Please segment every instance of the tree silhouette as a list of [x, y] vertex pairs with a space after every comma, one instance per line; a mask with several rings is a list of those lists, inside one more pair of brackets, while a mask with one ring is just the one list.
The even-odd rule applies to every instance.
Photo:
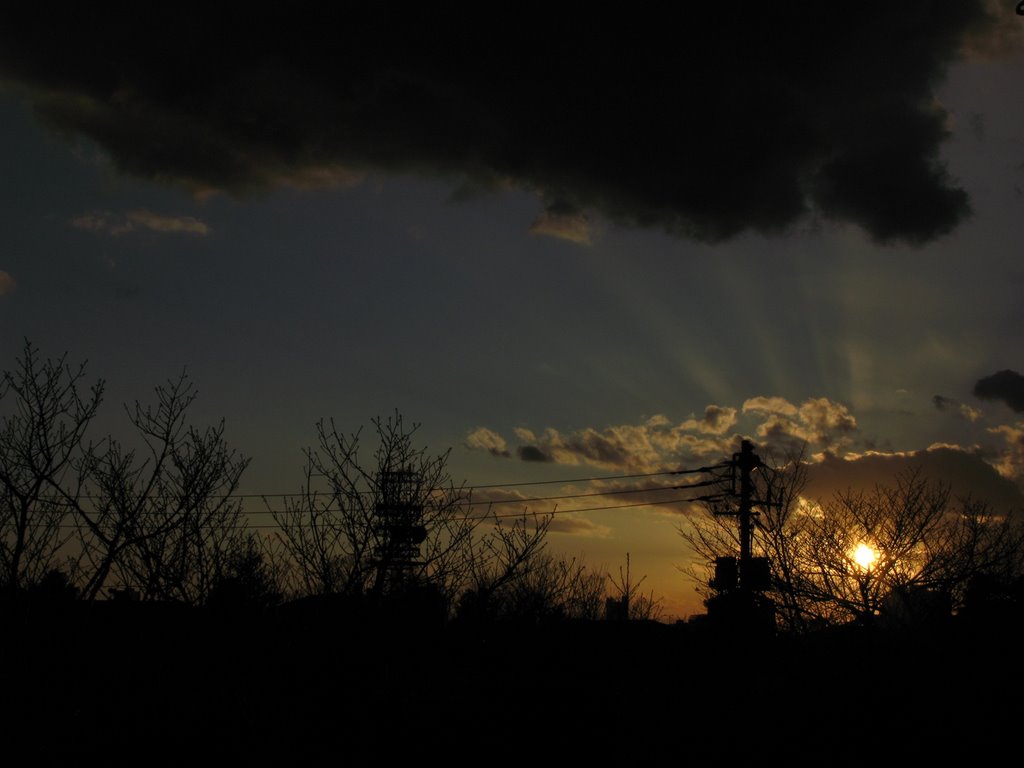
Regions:
[[[758, 511], [754, 541], [755, 556], [767, 558], [771, 577], [766, 594], [773, 601], [782, 630], [800, 632], [818, 626], [906, 613], [909, 603], [958, 609], [964, 605], [970, 585], [982, 576], [1007, 583], [1024, 573], [1024, 534], [1012, 515], [996, 515], [982, 502], [969, 498], [953, 498], [947, 486], [927, 479], [919, 470], [897, 473], [892, 485], [861, 491], [846, 491], [820, 503], [803, 497], [807, 466], [797, 454], [780, 469], [758, 472], [756, 497], [764, 503]], [[707, 515], [696, 517], [680, 527], [680, 533], [698, 558], [688, 571], [706, 598], [731, 588], [711, 578], [716, 563], [738, 552], [738, 534], [732, 518], [721, 514], [723, 501], [706, 502]]]
[[370, 461], [361, 460], [361, 432], [343, 434], [329, 421], [317, 423], [318, 446], [306, 450], [305, 482], [299, 495], [285, 499], [285, 512], [274, 512], [280, 542], [292, 563], [294, 591], [300, 595], [334, 594], [374, 599], [397, 598], [418, 590], [440, 596], [451, 611], [466, 619], [547, 618], [559, 616], [598, 617], [604, 593], [604, 577], [573, 558], [552, 555], [544, 551], [552, 515], [523, 515], [510, 521], [495, 514], [476, 513], [467, 489], [454, 483], [447, 469], [448, 451], [435, 455], [413, 443], [418, 424], [408, 425], [398, 411], [389, 418], [372, 420], [375, 442]]
[[55, 566], [59, 552], [71, 537], [66, 526], [70, 517], [80, 506], [90, 462], [91, 446], [86, 444], [86, 432], [102, 400], [104, 384], [101, 379], [88, 388], [84, 387], [85, 365], [74, 368], [63, 358], [43, 360], [34, 346], [26, 340], [14, 369], [4, 371], [0, 380], [0, 406], [4, 411], [0, 424], [0, 577], [5, 592], [11, 595], [34, 585]]
[[156, 404], [144, 406], [137, 402], [128, 414], [144, 446], [141, 451], [127, 450], [117, 441], [109, 439], [106, 451], [94, 459], [92, 476], [95, 489], [93, 510], [78, 517], [84, 559], [89, 563], [86, 593], [95, 597], [111, 574], [115, 582], [138, 592], [142, 599], [176, 600], [192, 604], [203, 603], [216, 581], [226, 575], [230, 563], [248, 546], [240, 500], [233, 497], [249, 460], [226, 445], [223, 423], [200, 430], [187, 423], [188, 410], [197, 395], [194, 386], [184, 373], [180, 377], [156, 388]]
[[479, 620], [532, 622], [562, 619], [596, 619], [600, 617], [606, 590], [605, 577], [601, 572], [589, 569], [581, 558], [545, 552], [548, 514], [534, 530], [527, 529], [524, 519], [518, 519], [509, 530], [502, 531], [502, 526], [495, 526], [496, 534], [482, 537], [486, 547], [496, 549], [499, 554], [490, 564], [486, 559], [482, 574], [474, 579], [473, 586], [461, 596], [458, 613], [459, 617]]
[[625, 568], [619, 567], [618, 579], [610, 573], [608, 577], [614, 591], [613, 595], [608, 597], [606, 603], [606, 615], [608, 619], [627, 620], [658, 620], [663, 615], [660, 599], [655, 598], [653, 590], [645, 594], [640, 588], [646, 578], [646, 574], [637, 581], [632, 581], [630, 556], [627, 552]]
[[471, 574], [466, 552], [471, 550], [472, 534], [481, 520], [469, 513], [467, 492], [460, 486], [456, 486], [447, 470], [448, 451], [435, 455], [413, 444], [419, 424], [407, 426], [400, 412], [385, 419], [372, 420], [376, 441], [369, 463], [361, 460], [361, 430], [348, 435], [339, 431], [332, 420], [317, 423], [318, 446], [306, 450], [305, 483], [299, 495], [286, 499], [284, 513], [273, 513], [280, 530], [280, 539], [295, 565], [299, 590], [306, 594], [337, 594], [378, 597], [397, 594], [419, 586], [429, 585], [449, 599], [461, 591]]
[[1022, 572], [1024, 564], [1024, 539], [1010, 516], [994, 515], [984, 503], [969, 498], [953, 499], [947, 486], [928, 481], [919, 471], [899, 473], [891, 486], [880, 486], [868, 491], [844, 491], [807, 514], [809, 521], [797, 545], [796, 592], [805, 603], [819, 606], [818, 616], [830, 621], [852, 618], [864, 621], [882, 614], [894, 615], [908, 609], [907, 601], [923, 601], [928, 592], [946, 597], [950, 608], [963, 606], [970, 581], [984, 574], [1009, 580]]
[[280, 603], [283, 598], [279, 562], [267, 548], [266, 542], [250, 533], [228, 550], [212, 583], [204, 603], [214, 608], [232, 610], [256, 610], [269, 608]]
[[546, 546], [546, 535], [553, 517], [552, 515], [529, 515], [525, 512], [521, 517], [513, 518], [511, 523], [507, 523], [495, 513], [493, 527], [489, 534], [470, 542], [468, 550], [469, 582], [467, 588], [459, 597], [458, 613], [460, 617], [474, 619], [495, 619], [512, 613], [511, 596], [515, 582], [522, 577], [522, 573], [540, 556]]
[[100, 380], [83, 392], [85, 367], [71, 368], [64, 358], [43, 361], [28, 340], [16, 365], [0, 379], [0, 402], [5, 410], [0, 425], [0, 574], [6, 593], [15, 595], [36, 584], [60, 564], [67, 569], [81, 598], [91, 601], [113, 587], [128, 590], [146, 599], [174, 599], [196, 604], [204, 601], [214, 583], [228, 572], [228, 565], [247, 544], [239, 500], [232, 498], [248, 460], [226, 445], [223, 423], [200, 430], [188, 424], [187, 413], [197, 394], [186, 374], [157, 387], [155, 405], [125, 407], [142, 449], [127, 449], [113, 436], [94, 444], [85, 436], [102, 400], [103, 384]]

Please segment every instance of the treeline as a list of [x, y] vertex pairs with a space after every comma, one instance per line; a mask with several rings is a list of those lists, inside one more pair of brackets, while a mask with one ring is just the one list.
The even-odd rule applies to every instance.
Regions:
[[327, 420], [317, 424], [317, 444], [305, 452], [305, 478], [301, 491], [269, 511], [278, 527], [268, 532], [251, 528], [237, 488], [250, 460], [227, 444], [224, 423], [197, 428], [187, 418], [197, 390], [186, 374], [156, 387], [154, 401], [124, 406], [131, 432], [126, 442], [112, 436], [97, 438], [90, 429], [104, 398], [104, 381], [87, 382], [85, 365], [72, 366], [65, 357], [47, 360], [27, 341], [15, 365], [0, 378], [0, 591], [8, 601], [133, 599], [207, 606], [262, 608], [305, 597], [339, 596], [351, 601], [429, 606], [440, 615], [490, 620], [514, 618], [602, 618], [609, 604], [620, 617], [657, 618], [661, 609], [653, 594], [643, 594], [621, 570], [619, 580], [578, 560], [548, 552], [546, 544], [552, 516], [527, 514], [508, 520], [472, 503], [468, 490], [454, 483], [447, 469], [448, 453], [433, 455], [412, 443], [418, 425], [407, 426], [400, 414], [373, 421], [374, 443], [364, 457], [360, 431], [346, 435]]

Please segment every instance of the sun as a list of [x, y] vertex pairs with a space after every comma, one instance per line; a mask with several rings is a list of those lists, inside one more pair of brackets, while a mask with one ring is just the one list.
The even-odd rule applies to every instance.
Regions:
[[858, 544], [851, 554], [853, 560], [862, 568], [869, 571], [879, 558], [879, 552], [867, 544], [862, 542]]

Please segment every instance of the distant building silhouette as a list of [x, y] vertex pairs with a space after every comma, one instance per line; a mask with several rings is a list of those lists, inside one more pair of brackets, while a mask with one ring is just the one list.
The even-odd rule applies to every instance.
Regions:
[[620, 598], [610, 597], [606, 598], [605, 609], [605, 619], [611, 621], [625, 621], [629, 620], [629, 602], [628, 595], [624, 595]]

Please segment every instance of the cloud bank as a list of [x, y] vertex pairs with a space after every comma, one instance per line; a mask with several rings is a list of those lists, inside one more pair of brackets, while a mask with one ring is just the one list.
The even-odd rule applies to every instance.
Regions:
[[[854, 413], [845, 404], [822, 397], [795, 403], [777, 396], [755, 396], [736, 407], [713, 404], [706, 407], [702, 419], [691, 415], [678, 423], [659, 413], [639, 423], [585, 428], [567, 432], [550, 427], [538, 432], [522, 427], [512, 430], [517, 444], [510, 446], [496, 431], [488, 441], [466, 440], [471, 447], [529, 462], [545, 462], [569, 467], [586, 466], [605, 472], [627, 474], [660, 473], [713, 465], [730, 458], [744, 438], [753, 440], [761, 456], [777, 462], [797, 454], [815, 465], [842, 467], [851, 462], [860, 467], [896, 467], [905, 464], [935, 468], [936, 477], [950, 480], [959, 475], [975, 477], [980, 487], [993, 488], [992, 476], [1024, 489], [1024, 421], [992, 424], [981, 412], [953, 398], [936, 396], [931, 400], [935, 408], [958, 416], [961, 442], [935, 443], [919, 450], [878, 450], [876, 439], [862, 433]], [[1018, 375], [996, 379], [1009, 385], [996, 390], [1012, 401]], [[844, 476], [854, 477], [846, 467]]]
[[983, 501], [1000, 513], [1024, 510], [1024, 496], [1020, 487], [985, 459], [981, 453], [952, 446], [933, 446], [923, 450], [893, 453], [870, 453], [842, 458], [829, 455], [809, 467], [807, 487], [803, 495], [808, 498], [823, 500], [852, 489], [871, 489], [877, 486], [892, 486], [898, 472], [917, 471], [931, 481], [946, 484], [954, 497], [970, 496]]
[[706, 407], [702, 418], [690, 417], [675, 425], [663, 414], [654, 415], [642, 423], [595, 428], [590, 427], [566, 433], [550, 427], [539, 433], [520, 427], [513, 432], [520, 445], [511, 450], [504, 438], [488, 428], [478, 428], [465, 440], [468, 447], [500, 456], [514, 455], [524, 461], [554, 463], [571, 466], [587, 465], [607, 470], [642, 473], [676, 468], [680, 464], [713, 462], [736, 451], [741, 434], [733, 431], [743, 413], [749, 417], [746, 434], [759, 435], [761, 444], [776, 451], [785, 452], [806, 442], [814, 452], [836, 451], [851, 443], [858, 424], [845, 405], [823, 398], [808, 399], [798, 406], [780, 397], [758, 397], [747, 400], [741, 408], [711, 404]]

